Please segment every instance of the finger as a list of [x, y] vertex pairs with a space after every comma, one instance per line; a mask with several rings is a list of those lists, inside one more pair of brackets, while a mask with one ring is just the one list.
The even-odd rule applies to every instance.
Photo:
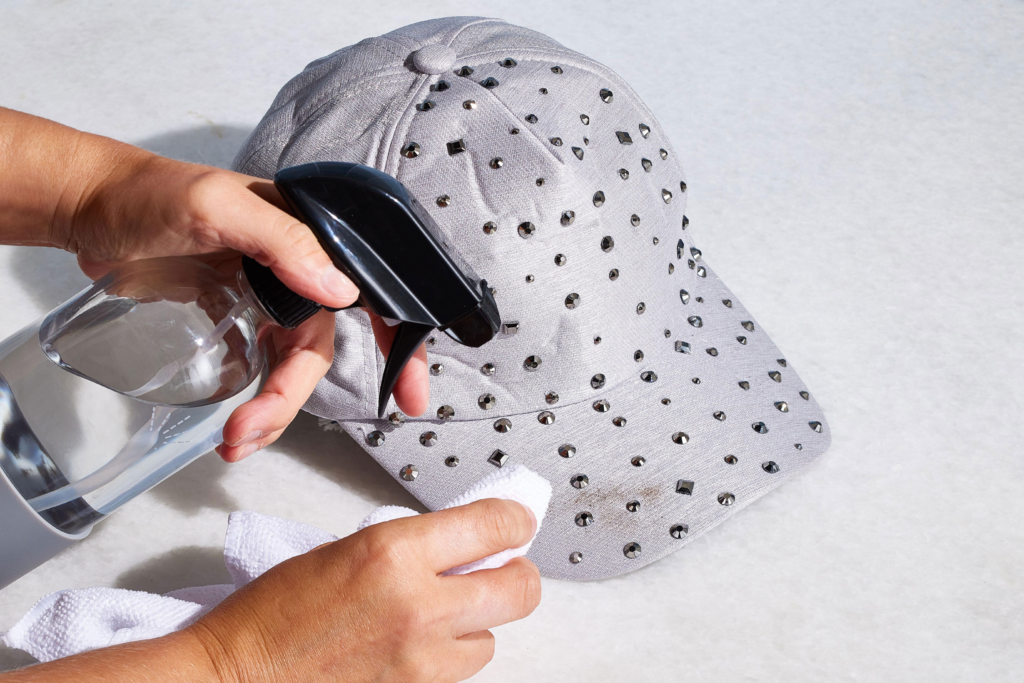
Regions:
[[433, 573], [438, 574], [448, 569], [483, 558], [506, 549], [521, 547], [533, 537], [536, 527], [534, 515], [528, 508], [514, 501], [490, 498], [432, 513], [388, 522], [391, 526], [388, 531], [409, 542], [410, 547], [415, 547], [421, 559]]
[[[345, 307], [354, 302], [359, 295], [356, 286], [334, 266], [310, 228], [250, 190], [249, 186], [262, 181], [241, 174], [219, 173], [205, 176], [194, 184], [189, 195], [190, 215], [199, 228], [214, 234], [209, 241], [241, 252], [270, 267], [286, 286], [298, 294], [332, 307]], [[269, 196], [262, 185], [256, 185], [264, 196]]]
[[[396, 402], [405, 414], [415, 417], [421, 415], [426, 411], [429, 400], [429, 379], [426, 346], [421, 344], [398, 377], [393, 393]], [[370, 312], [371, 323], [377, 343], [385, 357], [389, 354], [397, 326], [388, 326], [380, 316]]]
[[455, 641], [454, 650], [454, 656], [450, 658], [449, 673], [451, 680], [463, 681], [472, 677], [488, 664], [493, 658], [495, 650], [495, 639], [491, 631], [479, 631], [462, 636]]
[[[235, 409], [223, 428], [223, 441], [229, 447], [246, 446], [259, 440], [264, 436], [284, 429], [293, 419], [331, 365], [334, 351], [334, 316], [326, 311], [322, 311], [292, 331], [282, 330], [275, 332], [274, 338], [277, 360], [259, 395]], [[236, 454], [241, 451], [227, 450], [221, 455]]]
[[223, 443], [217, 446], [215, 450], [225, 462], [232, 463], [242, 460], [250, 456], [275, 442], [284, 433], [283, 429], [268, 434], [262, 435], [257, 439], [239, 446], [229, 446]]
[[454, 608], [452, 624], [456, 636], [498, 626], [524, 618], [534, 611], [541, 599], [541, 585], [539, 572], [534, 563], [524, 557], [516, 557], [500, 568], [479, 570], [468, 574], [444, 577], [441, 584], [448, 597], [447, 603]]

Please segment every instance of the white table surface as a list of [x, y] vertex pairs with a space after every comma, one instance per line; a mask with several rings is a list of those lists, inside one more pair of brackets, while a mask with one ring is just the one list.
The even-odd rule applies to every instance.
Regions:
[[[409, 2], [405, 0], [218, 3], [189, 0], [134, 2], [14, 2], [0, 1], [0, 103], [190, 161], [226, 165], [282, 84], [311, 60], [351, 43], [421, 19], [456, 14], [498, 16], [539, 30], [613, 67], [637, 89], [671, 136], [688, 172], [689, 215], [707, 259], [782, 347], [823, 406], [835, 435], [831, 451], [807, 472], [676, 554], [629, 575], [594, 583], [544, 582], [544, 601], [530, 619], [497, 629], [497, 657], [474, 681], [1024, 681], [1024, 283], [1024, 4], [1013, 0], [792, 2]], [[226, 580], [219, 550], [229, 510], [250, 509], [313, 523], [344, 536], [374, 506], [413, 500], [346, 436], [325, 433], [305, 414], [275, 446], [237, 466], [206, 456], [100, 525], [88, 540], [0, 592], [0, 631], [10, 626], [41, 596], [56, 589], [100, 585], [157, 591]], [[0, 333], [9, 334], [75, 292], [85, 281], [69, 254], [41, 249], [3, 248], [0, 252]], [[30, 663], [23, 653], [0, 649], [0, 670]]]

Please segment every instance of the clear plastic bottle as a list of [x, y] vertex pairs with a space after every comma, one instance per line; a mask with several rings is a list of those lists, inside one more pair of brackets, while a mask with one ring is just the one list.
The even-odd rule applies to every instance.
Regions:
[[34, 541], [40, 529], [25, 531], [33, 513], [54, 529], [57, 539], [82, 537], [93, 524], [213, 448], [221, 439], [222, 427], [233, 410], [259, 392], [266, 373], [262, 339], [271, 325], [295, 326], [320, 307], [286, 290], [269, 270], [248, 259], [240, 270], [237, 259], [217, 265], [188, 256], [135, 261], [110, 273], [35, 323], [0, 344], [0, 588], [57, 552], [44, 551], [42, 561], [34, 557], [46, 539]]

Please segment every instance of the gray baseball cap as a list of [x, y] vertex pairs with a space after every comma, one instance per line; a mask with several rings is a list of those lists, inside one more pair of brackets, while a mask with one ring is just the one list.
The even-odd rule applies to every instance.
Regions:
[[396, 177], [426, 206], [440, 228], [442, 241], [493, 287], [503, 322], [501, 335], [479, 349], [462, 346], [439, 333], [428, 341], [432, 406], [422, 418], [405, 418], [391, 405], [389, 419], [377, 420], [377, 391], [384, 366], [365, 311], [351, 310], [338, 313], [335, 362], [305, 408], [337, 422], [426, 507], [436, 509], [503, 464], [521, 463], [550, 480], [554, 491], [548, 513], [529, 555], [547, 577], [594, 580], [635, 570], [681, 547], [798, 472], [827, 449], [831, 434], [820, 409], [783, 354], [702, 257], [685, 214], [687, 187], [676, 154], [656, 119], [624, 81], [606, 67], [533, 31], [492, 19], [456, 17], [418, 23], [346, 48], [314, 62], [285, 86], [234, 162], [237, 171], [269, 178], [280, 168], [313, 161], [346, 161], [370, 165]]

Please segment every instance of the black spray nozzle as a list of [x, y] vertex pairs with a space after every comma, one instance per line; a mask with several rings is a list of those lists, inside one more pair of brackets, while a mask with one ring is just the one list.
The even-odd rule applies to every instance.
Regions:
[[[500, 319], [497, 307], [486, 281], [469, 278], [438, 240], [439, 232], [434, 221], [398, 180], [382, 172], [362, 165], [339, 162], [317, 162], [282, 169], [275, 175], [275, 185], [296, 217], [310, 227], [336, 267], [347, 275], [361, 290], [358, 304], [385, 318], [399, 321], [386, 364], [379, 393], [378, 417], [382, 417], [398, 377], [412, 355], [434, 329], [440, 329], [457, 342], [476, 348], [491, 340], [499, 330]], [[280, 309], [294, 311], [303, 308], [268, 298]], [[289, 327], [297, 324], [292, 318]]]

